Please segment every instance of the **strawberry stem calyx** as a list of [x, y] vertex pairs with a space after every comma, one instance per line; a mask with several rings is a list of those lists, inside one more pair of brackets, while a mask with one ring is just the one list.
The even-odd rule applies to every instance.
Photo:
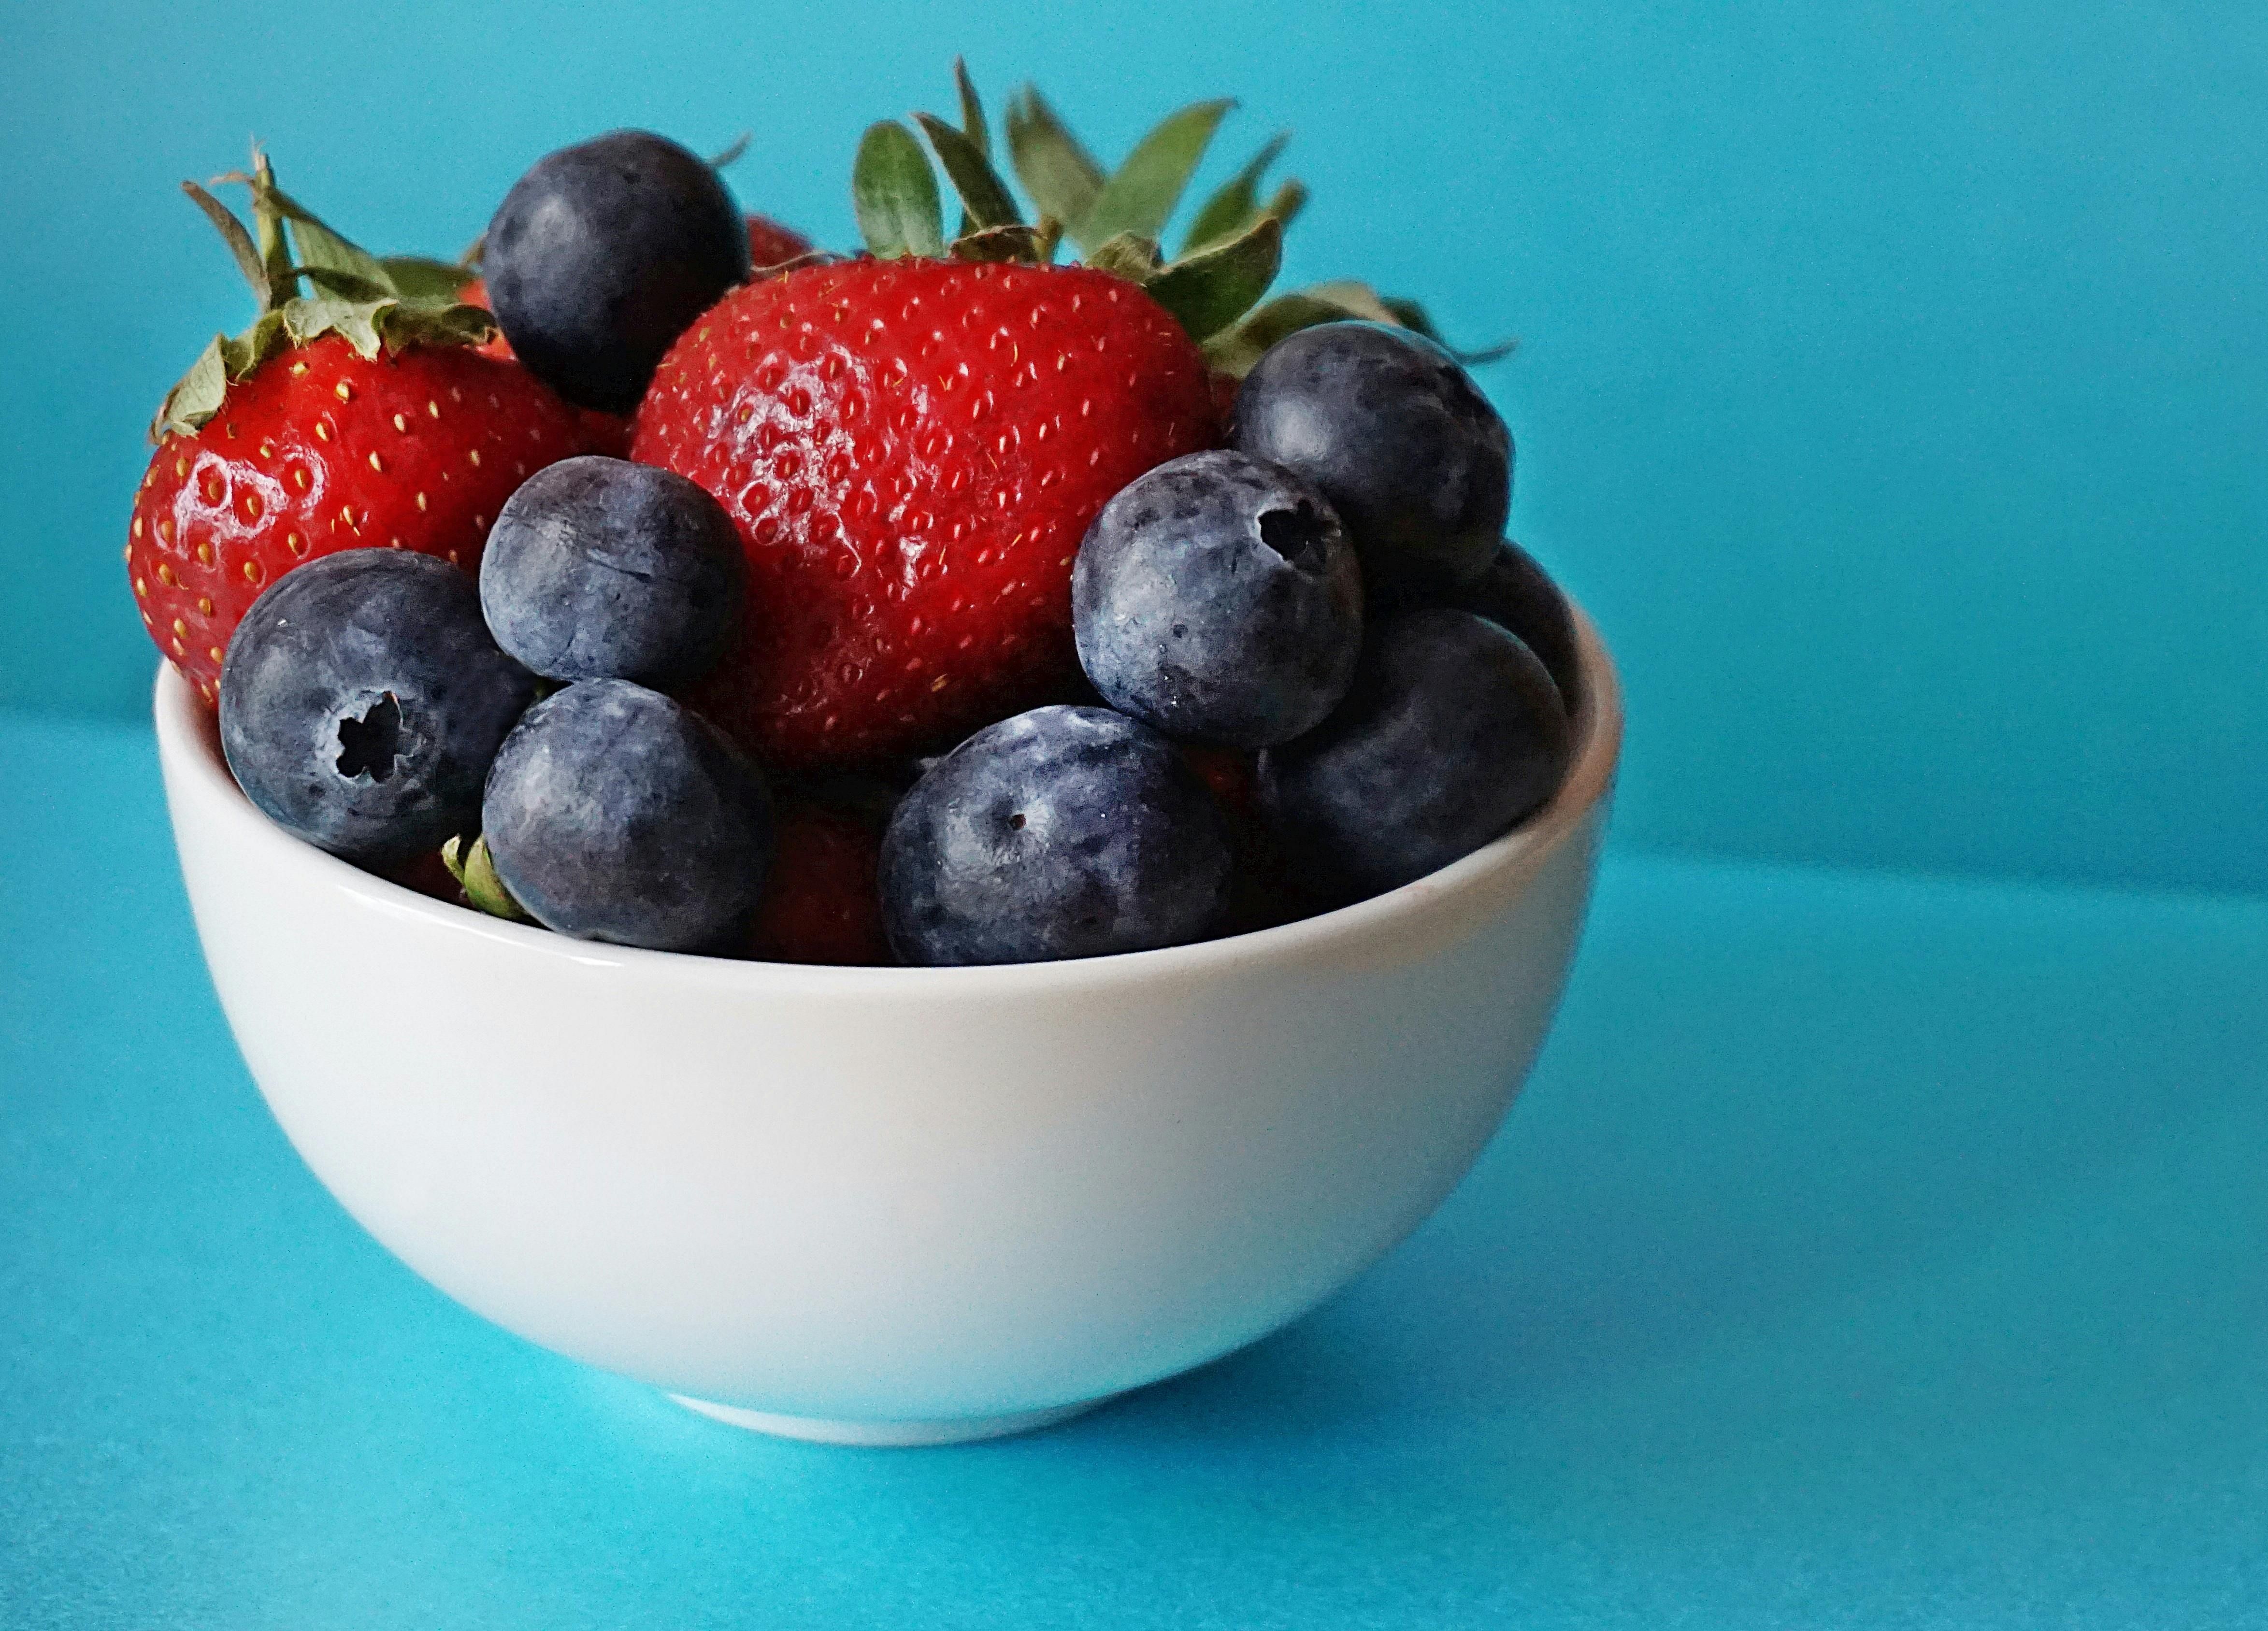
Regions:
[[1204, 347], [1209, 361], [1216, 370], [1241, 378], [1272, 344], [1300, 328], [1332, 321], [1364, 320], [1407, 328], [1442, 345], [1469, 367], [1499, 361], [1517, 349], [1516, 339], [1468, 351], [1449, 345], [1418, 302], [1380, 294], [1369, 285], [1355, 280], [1334, 280], [1279, 296], [1250, 312], [1241, 322], [1217, 334]]
[[[1281, 265], [1284, 232], [1307, 202], [1307, 188], [1287, 177], [1262, 202], [1263, 182], [1288, 144], [1288, 133], [1277, 134], [1197, 208], [1177, 256], [1167, 257], [1160, 239], [1233, 101], [1198, 101], [1169, 115], [1145, 136], [1115, 173], [1100, 165], [1035, 87], [1027, 85], [1007, 98], [1005, 121], [1008, 162], [1036, 209], [1038, 226], [1025, 226], [1014, 196], [992, 163], [990, 126], [963, 60], [954, 63], [960, 124], [924, 111], [911, 115], [961, 206], [959, 231], [947, 241], [935, 169], [911, 129], [892, 120], [870, 127], [860, 144], [851, 189], [863, 238], [877, 258], [946, 256], [970, 262], [1051, 263], [1058, 239], [1068, 238], [1083, 252], [1086, 265], [1140, 285], [1198, 342], [1216, 371], [1241, 378], [1270, 344], [1300, 327], [1334, 320], [1370, 320], [1440, 338], [1421, 307], [1346, 280], [1265, 299]], [[1493, 361], [1513, 349], [1509, 344], [1456, 355], [1468, 364]]]
[[852, 187], [854, 209], [861, 235], [877, 259], [943, 256], [946, 248], [939, 192], [928, 158], [911, 133], [896, 121], [884, 121], [871, 126], [862, 137], [854, 164]]
[[1045, 265], [1050, 263], [1062, 235], [1060, 224], [1047, 217], [1036, 227], [1015, 224], [971, 231], [955, 239], [947, 250], [954, 258], [967, 261]]
[[[1193, 249], [1169, 264], [1157, 240], [1220, 121], [1233, 105], [1225, 99], [1197, 104], [1171, 115], [1144, 138], [1117, 173], [1105, 176], [1030, 90], [1010, 104], [1011, 157], [1041, 209], [1038, 226], [1027, 226], [1012, 193], [990, 161], [990, 126], [964, 62], [956, 59], [954, 74], [961, 115], [959, 126], [925, 111], [911, 114], [961, 205], [961, 227], [949, 243], [944, 238], [940, 195], [929, 157], [906, 125], [886, 120], [869, 128], [860, 144], [852, 178], [853, 205], [869, 251], [879, 258], [950, 256], [966, 261], [1048, 265], [1061, 238], [1070, 236], [1087, 251], [1086, 264], [1145, 286], [1200, 342], [1237, 320], [1263, 295], [1280, 261], [1282, 221], [1251, 203], [1260, 174], [1283, 145], [1279, 137], [1202, 215]], [[1106, 232], [1097, 224], [1123, 224]]]
[[259, 312], [249, 327], [236, 336], [215, 335], [184, 377], [166, 393], [150, 430], [152, 442], [172, 434], [193, 434], [218, 414], [230, 384], [246, 378], [274, 354], [335, 334], [367, 359], [415, 344], [479, 345], [496, 332], [487, 311], [459, 302], [457, 293], [475, 274], [468, 267], [416, 257], [375, 257], [341, 236], [277, 187], [266, 155], [255, 149], [251, 173], [230, 173], [214, 182], [245, 185], [251, 195], [251, 229], [203, 187], [185, 181], [184, 191], [221, 233], [257, 302]]
[[445, 843], [439, 856], [445, 867], [460, 885], [468, 904], [493, 916], [517, 922], [534, 922], [533, 917], [519, 904], [496, 872], [484, 837], [475, 837], [468, 847], [460, 837], [453, 837]]

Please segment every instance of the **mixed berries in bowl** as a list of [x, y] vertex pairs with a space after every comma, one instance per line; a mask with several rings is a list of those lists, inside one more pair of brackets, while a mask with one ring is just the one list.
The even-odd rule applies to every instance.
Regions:
[[[548, 155], [508, 192], [475, 267], [364, 254], [282, 192], [264, 158], [249, 173], [250, 231], [199, 187], [259, 298], [254, 327], [212, 347], [166, 401], [127, 555], [146, 627], [221, 717], [227, 755], [248, 797], [291, 832], [354, 863], [431, 878], [441, 855], [467, 901], [582, 938], [712, 955], [835, 958], [843, 939], [752, 940], [759, 916], [821, 886], [837, 912], [885, 922], [862, 953], [915, 963], [1100, 955], [1167, 946], [1287, 920], [1410, 881], [1501, 835], [1549, 798], [1569, 760], [1572, 618], [1550, 581], [1504, 535], [1513, 461], [1505, 424], [1414, 308], [1344, 284], [1264, 300], [1298, 184], [1262, 202], [1250, 168], [1205, 204], [1173, 261], [1156, 241], [1197, 158], [1103, 176], [1035, 96], [1011, 104], [1008, 144], [1038, 205], [1031, 225], [990, 163], [988, 125], [972, 92], [961, 126], [917, 116], [959, 194], [963, 231], [948, 244], [931, 161], [902, 124], [868, 132], [853, 180], [867, 252], [836, 257], [739, 208], [718, 168], [662, 136], [622, 130]], [[874, 864], [811, 878], [775, 864], [778, 811], [869, 841]], [[444, 562], [478, 592], [456, 595], [416, 559]], [[1204, 103], [1162, 128], [1169, 138], [1220, 117]], [[1086, 250], [1085, 265], [1055, 264], [1066, 233]]]
[[1002, 1430], [1197, 1363], [1291, 1318], [1415, 1226], [1478, 1153], [1540, 1043], [1581, 922], [1620, 733], [1612, 672], [1587, 623], [1505, 531], [1513, 460], [1505, 424], [1417, 307], [1344, 282], [1269, 297], [1299, 184], [1261, 195], [1270, 146], [1202, 205], [1170, 258], [1160, 241], [1225, 103], [1183, 109], [1107, 173], [1034, 92], [1009, 99], [1002, 138], [1028, 209], [994, 168], [990, 124], [964, 72], [961, 115], [869, 129], [852, 173], [863, 251], [836, 255], [739, 208], [718, 165], [653, 134], [620, 130], [541, 158], [497, 207], [475, 264], [369, 255], [284, 193], [256, 155], [248, 225], [193, 186], [255, 292], [254, 327], [213, 344], [163, 405], [126, 552], [137, 606], [174, 672], [160, 683], [160, 743], [186, 875], [215, 979], [260, 1085], [311, 1165], [382, 1241], [464, 1302], [540, 1341], [779, 1430], [893, 1441]]

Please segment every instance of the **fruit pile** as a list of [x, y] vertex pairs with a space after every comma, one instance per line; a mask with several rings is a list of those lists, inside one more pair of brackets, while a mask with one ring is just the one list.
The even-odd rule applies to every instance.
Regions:
[[[1156, 948], [1289, 921], [1414, 880], [1504, 834], [1549, 801], [1567, 770], [1580, 684], [1571, 613], [1547, 576], [1504, 535], [1513, 454], [1505, 425], [1415, 305], [1347, 282], [1267, 298], [1302, 187], [1261, 191], [1280, 137], [1204, 202], [1171, 258], [1160, 239], [1227, 103], [1182, 109], [1107, 173], [1028, 89], [1006, 105], [1004, 143], [1030, 211], [1001, 178], [983, 103], [957, 68], [961, 117], [876, 124], [859, 144], [851, 187], [865, 252], [836, 255], [738, 206], [714, 163], [654, 134], [621, 130], [546, 156], [512, 188], [465, 263], [368, 254], [285, 194], [255, 153], [247, 224], [198, 186], [186, 188], [227, 241], [259, 304], [251, 328], [210, 344], [159, 411], [126, 555], [144, 626], [217, 716], [226, 762], [252, 803], [306, 841], [404, 882], [568, 935], [637, 946], [801, 962], [1025, 962]], [[961, 217], [947, 237], [939, 167]]]

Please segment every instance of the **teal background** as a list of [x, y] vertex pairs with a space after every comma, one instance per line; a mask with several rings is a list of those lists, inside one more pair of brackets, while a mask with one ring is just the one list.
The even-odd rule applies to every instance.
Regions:
[[[915, 5], [33, 4], [0, 2], [0, 1631], [1076, 1627], [2207, 1631], [2268, 1626], [2268, 650], [2267, 9], [2242, 4], [1719, 4]], [[1317, 201], [1293, 231], [1292, 277], [1356, 274], [1424, 298], [1457, 335], [1524, 342], [1485, 381], [1521, 441], [1513, 526], [1594, 611], [1625, 669], [1632, 726], [1609, 865], [1565, 1010], [1534, 1080], [1473, 1178], [1407, 1245], [1311, 1318], [1243, 1353], [1028, 1440], [905, 1455], [829, 1451], [741, 1435], [512, 1340], [428, 1289], [352, 1226], [297, 1161], [242, 1069], [202, 966], [170, 850], [144, 714], [151, 664], [116, 558], [150, 407], [244, 294], [175, 182], [236, 165], [256, 131], [291, 187], [372, 245], [453, 253], [537, 153], [613, 124], [650, 124], [706, 148], [752, 129], [743, 201], [842, 243], [848, 153], [870, 118], [947, 102], [956, 49], [993, 98], [1028, 74], [1112, 157], [1170, 105], [1217, 92], [1243, 98], [1216, 171], [1283, 125]], [[372, 970], [371, 1036], [404, 1025]]]
[[2268, 210], [2268, 9], [2241, 4], [1631, 4], [933, 6], [903, 4], [488, 6], [13, 5], [0, 26], [0, 358], [4, 702], [128, 717], [143, 709], [150, 661], [115, 563], [149, 409], [210, 331], [245, 316], [228, 262], [173, 183], [236, 165], [256, 130], [291, 185], [366, 242], [454, 253], [534, 156], [603, 127], [648, 123], [707, 148], [755, 132], [733, 181], [747, 203], [845, 242], [847, 156], [872, 117], [949, 101], [948, 62], [963, 50], [990, 97], [1034, 77], [1114, 156], [1159, 112], [1202, 93], [1241, 97], [1223, 163], [1284, 126], [1317, 201], [1293, 232], [1292, 276], [1355, 274], [1425, 298], [1461, 336], [1520, 335], [1523, 352], [1486, 377], [1520, 440], [1514, 527], [1592, 606], [1627, 668], [1634, 722], [1620, 834], [1638, 846], [1830, 863], [2213, 887], [2268, 885], [2268, 311], [2259, 262]]

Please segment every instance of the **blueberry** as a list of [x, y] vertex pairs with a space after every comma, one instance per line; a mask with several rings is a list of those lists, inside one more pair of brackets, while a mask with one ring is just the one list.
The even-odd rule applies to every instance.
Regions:
[[1462, 587], [1482, 573], [1506, 526], [1511, 488], [1513, 448], [1506, 425], [1450, 352], [1411, 331], [1367, 322], [1333, 322], [1297, 331], [1268, 349], [1243, 382], [1236, 399], [1231, 442], [1241, 452], [1288, 467], [1316, 487], [1336, 510], [1361, 558], [1366, 579], [1381, 591], [1425, 597]]
[[364, 548], [320, 557], [278, 577], [240, 621], [225, 650], [220, 687], [219, 730], [225, 756], [239, 786], [256, 806], [287, 830], [326, 851], [369, 866], [401, 862], [477, 828], [482, 782], [499, 746], [535, 694], [534, 677], [497, 648], [481, 618], [477, 592], [469, 576], [435, 557], [387, 548]]
[[1343, 894], [1381, 892], [1430, 873], [1500, 836], [1548, 800], [1566, 774], [1572, 743], [1566, 709], [1543, 665], [1524, 644], [1498, 626], [1466, 612], [1427, 608], [1390, 619], [1368, 643], [1346, 702], [1322, 728], [1290, 744], [1262, 752], [1257, 767], [1259, 800], [1264, 813], [1325, 887]]
[[588, 454], [551, 464], [525, 481], [505, 503], [489, 536], [479, 577], [482, 606], [499, 645], [536, 673], [557, 681], [617, 677], [666, 689], [696, 680], [718, 662], [739, 621], [746, 569], [739, 537], [731, 518], [704, 489], [677, 474], [613, 458]]
[[521, 906], [546, 927], [576, 937], [663, 950], [699, 950], [718, 945], [740, 929], [761, 895], [773, 847], [772, 806], [762, 776], [745, 755], [697, 714], [659, 693], [622, 680], [600, 679], [573, 684], [531, 708], [495, 758], [482, 807], [483, 832], [497, 875]]
[[1504, 540], [1478, 581], [1450, 599], [1450, 604], [1490, 620], [1514, 635], [1543, 661], [1572, 711], [1580, 700], [1581, 677], [1572, 613], [1565, 597], [1541, 565], [1515, 542]]
[[1104, 709], [1057, 705], [1014, 716], [977, 732], [931, 768], [898, 805], [884, 836], [880, 879], [889, 939], [901, 959], [917, 965], [1018, 963], [1097, 956], [1175, 944], [1204, 937], [1226, 909], [1231, 860], [1220, 817], [1205, 786], [1171, 743], [1145, 726]]
[[1075, 563], [1071, 597], [1078, 651], [1088, 678], [1113, 707], [1174, 736], [1251, 748], [1286, 740], [1318, 724], [1344, 694], [1361, 644], [1362, 606], [1359, 563], [1328, 502], [1292, 474], [1230, 451], [1189, 455], [1152, 469], [1114, 496], [1088, 529]]
[[635, 408], [662, 356], [693, 320], [750, 272], [747, 230], [733, 199], [711, 165], [687, 149], [648, 131], [620, 130], [548, 154], [515, 183], [491, 219], [483, 245], [482, 270], [493, 314], [520, 362], [571, 402], [615, 414]]

